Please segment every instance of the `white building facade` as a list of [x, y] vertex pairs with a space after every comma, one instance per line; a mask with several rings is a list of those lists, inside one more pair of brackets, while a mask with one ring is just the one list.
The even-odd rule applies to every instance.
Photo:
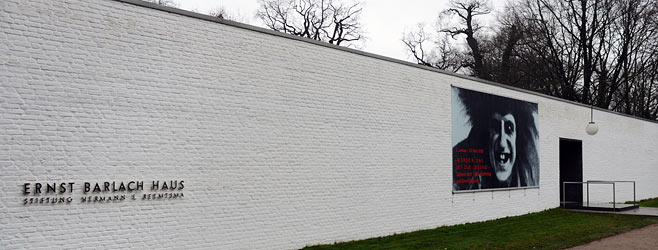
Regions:
[[[583, 180], [636, 180], [637, 199], [658, 197], [658, 123], [595, 109], [593, 116], [600, 128], [598, 135], [587, 136], [584, 126], [591, 120], [589, 107], [349, 49], [341, 48], [179, 10], [157, 7], [134, 0], [48, 1], [5, 0], [0, 5], [0, 132], [0, 248], [59, 249], [78, 248], [293, 249], [315, 244], [354, 240], [536, 212], [560, 206], [560, 138], [582, 141]], [[541, 179], [537, 187], [478, 192], [453, 193], [452, 86], [537, 104], [538, 153]], [[605, 187], [592, 191], [592, 200], [607, 201], [611, 192]], [[618, 186], [617, 200], [632, 200], [630, 186]]]

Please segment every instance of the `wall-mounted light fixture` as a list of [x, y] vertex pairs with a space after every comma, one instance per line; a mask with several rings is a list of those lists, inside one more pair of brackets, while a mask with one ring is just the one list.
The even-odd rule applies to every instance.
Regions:
[[591, 115], [591, 120], [587, 126], [586, 127], [586, 133], [589, 135], [594, 135], [598, 132], [599, 128], [597, 124], [593, 121], [593, 105], [592, 103], [590, 107]]

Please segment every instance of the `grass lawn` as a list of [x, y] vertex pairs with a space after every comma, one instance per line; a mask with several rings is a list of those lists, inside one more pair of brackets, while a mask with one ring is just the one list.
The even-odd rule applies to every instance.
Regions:
[[[658, 198], [651, 198], [653, 199], [648, 199], [642, 200], [638, 202], [637, 203], [642, 207], [658, 207]], [[627, 203], [631, 204], [634, 202], [628, 202]]]
[[303, 249], [558, 249], [578, 245], [658, 222], [658, 217], [651, 217], [628, 215], [571, 212], [557, 208], [541, 212], [483, 222], [473, 223], [444, 227], [364, 240], [327, 245], [312, 246]]

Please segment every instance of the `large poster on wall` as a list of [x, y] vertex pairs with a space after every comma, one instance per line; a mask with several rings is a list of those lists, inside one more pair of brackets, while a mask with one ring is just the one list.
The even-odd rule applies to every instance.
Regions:
[[460, 88], [452, 86], [452, 123], [453, 191], [470, 191], [486, 189], [494, 189], [539, 186], [538, 113], [537, 104], [475, 91]]

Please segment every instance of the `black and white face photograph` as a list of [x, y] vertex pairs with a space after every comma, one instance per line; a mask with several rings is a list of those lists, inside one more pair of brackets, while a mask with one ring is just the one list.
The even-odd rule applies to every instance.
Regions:
[[460, 88], [452, 87], [452, 124], [453, 166], [453, 191], [459, 191], [538, 186], [539, 181], [538, 132], [537, 123], [538, 111], [537, 104], [475, 91]]

